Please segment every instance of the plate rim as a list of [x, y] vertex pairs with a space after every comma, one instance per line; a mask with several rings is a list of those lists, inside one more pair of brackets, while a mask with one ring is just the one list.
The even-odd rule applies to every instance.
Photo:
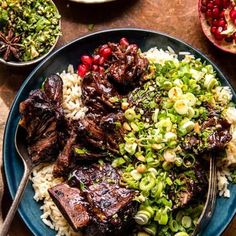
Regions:
[[[3, 169], [3, 173], [5, 177], [5, 182], [9, 191], [11, 197], [13, 200], [15, 193], [13, 189], [10, 185], [10, 180], [9, 175], [6, 174], [6, 170], [7, 168], [5, 158], [6, 160], [6, 156], [7, 144], [6, 139], [7, 133], [10, 129], [9, 124], [12, 118], [13, 114], [13, 108], [17, 102], [22, 92], [25, 88], [33, 76], [41, 66], [42, 66], [55, 55], [65, 48], [77, 42], [90, 37], [106, 33], [109, 33], [121, 31], [137, 31], [145, 33], [150, 33], [160, 35], [171, 39], [186, 46], [199, 54], [202, 58], [210, 63], [214, 68], [220, 77], [223, 78], [233, 92], [235, 98], [236, 100], [236, 93], [234, 88], [229, 80], [223, 73], [215, 63], [198, 49], [192, 46], [188, 43], [183, 40], [170, 35], [166, 33], [155, 30], [147, 29], [143, 28], [129, 27], [117, 27], [98, 31], [84, 35], [75, 39], [59, 48], [52, 53], [37, 65], [32, 71], [26, 78], [21, 85], [14, 98], [9, 111], [4, 130], [3, 140], [2, 147]], [[29, 230], [33, 235], [38, 236], [35, 232], [30, 223], [26, 219], [20, 208], [18, 208], [18, 212], [22, 220]], [[235, 217], [236, 213], [236, 207], [235, 207], [233, 215], [231, 219], [220, 229], [219, 236], [223, 233]]]

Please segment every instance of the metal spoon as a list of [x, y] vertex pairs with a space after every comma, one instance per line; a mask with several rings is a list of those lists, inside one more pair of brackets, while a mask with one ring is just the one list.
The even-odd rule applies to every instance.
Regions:
[[214, 153], [211, 153], [210, 156], [210, 163], [209, 180], [207, 197], [205, 205], [197, 224], [192, 236], [196, 236], [197, 235], [206, 227], [210, 220], [214, 212], [216, 200], [217, 190], [217, 172], [216, 161], [216, 157]]
[[32, 161], [28, 153], [26, 143], [26, 130], [23, 128], [18, 124], [16, 129], [15, 138], [15, 147], [24, 164], [24, 173], [15, 196], [15, 198], [4, 221], [0, 235], [2, 236], [6, 236], [9, 230], [10, 226], [20, 202], [25, 189], [31, 173], [35, 165]]

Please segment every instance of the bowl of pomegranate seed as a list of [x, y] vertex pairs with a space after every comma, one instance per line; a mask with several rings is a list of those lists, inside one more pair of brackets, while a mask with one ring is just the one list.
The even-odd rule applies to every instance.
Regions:
[[236, 0], [199, 0], [199, 16], [201, 23], [202, 29], [207, 38], [217, 47], [222, 50], [231, 53], [236, 54]]

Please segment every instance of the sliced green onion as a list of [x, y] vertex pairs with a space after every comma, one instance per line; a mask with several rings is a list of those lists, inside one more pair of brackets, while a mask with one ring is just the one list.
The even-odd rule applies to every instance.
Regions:
[[174, 150], [175, 149], [167, 149], [164, 153], [164, 155], [163, 156], [166, 162], [175, 162], [176, 158], [176, 154]]
[[135, 220], [137, 224], [142, 225], [146, 225], [152, 217], [154, 212], [152, 212], [154, 211], [150, 212], [150, 207], [149, 209], [141, 210], [140, 209], [134, 217]]
[[131, 176], [135, 179], [133, 180], [140, 180], [142, 178], [142, 174], [140, 174], [137, 170], [133, 170], [130, 172]]
[[135, 154], [137, 146], [137, 143], [125, 143], [124, 150], [125, 148], [125, 152], [126, 151], [130, 154], [132, 155]]
[[152, 175], [148, 175], [144, 177], [143, 177], [140, 182], [139, 185], [140, 189], [143, 191], [150, 191], [155, 185], [155, 179], [156, 178], [152, 177]]
[[194, 96], [195, 95], [189, 92], [185, 94], [182, 96], [182, 99], [187, 100], [189, 105], [190, 106], [194, 106], [196, 104], [197, 100], [198, 99]]
[[136, 132], [140, 131], [139, 130], [139, 129], [138, 125], [133, 122], [131, 122], [130, 125], [132, 129]]
[[137, 236], [150, 236], [148, 233], [144, 232], [138, 232]]
[[190, 228], [192, 224], [192, 219], [188, 216], [183, 216], [182, 221], [181, 222], [183, 227], [186, 228]]
[[156, 199], [161, 197], [162, 195], [163, 187], [164, 189], [164, 185], [160, 180], [153, 188], [151, 191], [152, 191], [152, 196]]
[[122, 158], [118, 158], [114, 159], [114, 161], [112, 163], [113, 168], [114, 167], [118, 167], [124, 164], [125, 163], [127, 162]]
[[144, 229], [149, 235], [154, 236], [156, 235], [157, 231], [157, 225], [155, 224], [151, 224], [145, 227], [144, 228]]
[[194, 166], [196, 160], [195, 159], [194, 155], [190, 154], [189, 154], [183, 157], [183, 166], [185, 166], [187, 168]]
[[180, 87], [174, 87], [170, 89], [168, 93], [168, 97], [173, 100], [175, 100], [179, 99], [182, 95], [183, 93]]
[[189, 234], [185, 232], [179, 232], [174, 235], [175, 236], [189, 236]]
[[179, 230], [179, 226], [176, 220], [170, 219], [169, 222], [169, 226], [172, 232], [177, 232]]
[[182, 100], [177, 100], [174, 104], [174, 108], [177, 113], [181, 115], [185, 115], [188, 114], [189, 104], [188, 106], [188, 101], [186, 100], [180, 99]]
[[155, 110], [152, 116], [152, 120], [156, 123], [158, 120], [159, 109], [158, 108], [156, 109]]
[[130, 121], [132, 121], [136, 118], [136, 114], [133, 108], [130, 108], [126, 110], [124, 114], [125, 118]]

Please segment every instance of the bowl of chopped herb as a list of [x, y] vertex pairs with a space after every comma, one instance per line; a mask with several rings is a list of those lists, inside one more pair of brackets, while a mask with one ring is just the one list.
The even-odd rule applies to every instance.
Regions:
[[61, 34], [61, 28], [60, 15], [56, 6], [52, 0], [23, 0], [19, 1], [9, 0], [3, 0], [0, 4], [0, 62], [12, 66], [24, 66], [33, 64], [39, 62], [44, 58], [54, 49]]

